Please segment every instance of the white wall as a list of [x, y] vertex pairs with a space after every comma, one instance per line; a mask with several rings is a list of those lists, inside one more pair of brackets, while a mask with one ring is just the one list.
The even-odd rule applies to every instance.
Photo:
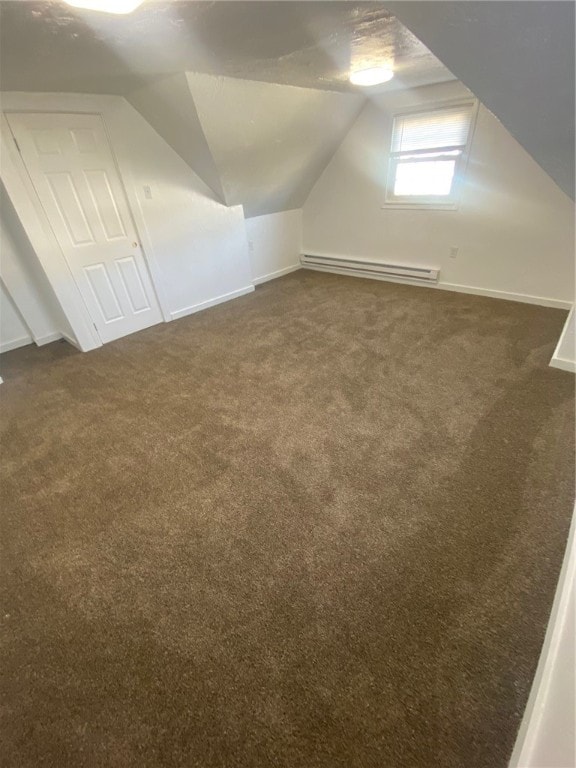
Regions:
[[290, 272], [300, 268], [300, 262], [302, 231], [302, 210], [292, 210], [278, 213], [265, 215], [246, 219], [246, 226], [249, 248], [253, 283], [258, 284]]
[[[390, 109], [431, 105], [441, 100], [470, 95], [464, 87], [457, 82], [374, 97], [364, 109], [312, 191], [304, 207], [303, 245], [306, 252], [362, 257], [404, 264], [440, 267], [440, 284], [506, 294], [508, 298], [534, 297], [539, 301], [565, 306], [574, 301], [574, 205], [489, 111], [480, 107], [459, 209], [455, 211], [403, 210], [382, 209], [392, 120]], [[460, 249], [456, 260], [449, 257], [450, 247]]]
[[551, 366], [576, 373], [576, 309], [573, 307], [569, 314], [559, 340], [550, 364]]
[[[242, 206], [227, 207], [214, 200], [214, 194], [179, 156], [126, 100], [120, 97], [71, 94], [4, 93], [2, 100], [3, 109], [17, 110], [100, 112], [104, 119], [165, 319], [174, 319], [210, 305], [253, 290]], [[25, 222], [36, 230], [35, 236], [30, 238], [53, 285], [70, 276], [63, 258], [48, 272], [49, 261], [58, 261], [57, 247], [44, 251], [41, 227], [28, 216]], [[83, 323], [85, 331], [90, 328], [80, 305], [77, 289], [68, 281], [60, 290], [59, 300], [71, 298], [66, 307], [66, 313], [74, 328]], [[22, 207], [30, 197], [4, 161], [2, 172], [10, 181], [9, 192], [22, 221]], [[98, 340], [90, 341], [85, 332], [80, 346], [86, 350], [98, 345]], [[6, 154], [14, 151], [6, 141]], [[147, 186], [152, 197], [145, 197]]]
[[219, 174], [207, 143], [189, 87], [186, 74], [182, 72], [147, 84], [129, 93], [126, 98], [171, 147], [175, 150], [190, 167], [214, 192], [218, 201], [225, 202]]
[[[179, 317], [218, 300], [252, 288], [252, 282], [243, 212], [241, 206], [227, 207], [215, 200], [213, 193], [179, 156], [125, 99], [114, 99], [113, 107], [105, 115], [122, 173], [135, 193], [135, 203], [141, 213], [141, 222], [150, 237], [146, 255], [154, 256], [164, 304], [172, 318]], [[150, 186], [152, 198], [146, 199], [144, 186]]]
[[3, 283], [0, 281], [0, 353], [5, 352], [32, 343], [32, 338], [29, 331], [22, 318], [12, 301]]
[[530, 696], [510, 764], [510, 768], [567, 768], [576, 765], [576, 689], [574, 685], [574, 674], [576, 658], [576, 516], [575, 512], [545, 640]]
[[64, 336], [74, 341], [70, 326], [45, 275], [2, 184], [0, 184], [0, 274], [4, 283], [4, 287], [27, 327], [27, 332], [38, 345], [46, 344]]

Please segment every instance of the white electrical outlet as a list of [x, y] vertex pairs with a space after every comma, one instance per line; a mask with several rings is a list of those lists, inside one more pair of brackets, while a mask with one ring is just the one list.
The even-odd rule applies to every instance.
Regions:
[[459, 249], [459, 248], [455, 246], [451, 246], [453, 247], [450, 247], [449, 257], [453, 259], [456, 259], [458, 255]]
[[143, 188], [144, 194], [145, 199], [152, 199], [152, 194], [151, 187], [147, 185], [146, 184]]

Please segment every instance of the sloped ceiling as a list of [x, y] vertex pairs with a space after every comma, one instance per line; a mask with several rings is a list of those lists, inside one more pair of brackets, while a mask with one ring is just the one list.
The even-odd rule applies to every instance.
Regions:
[[124, 94], [159, 77], [190, 71], [325, 90], [354, 90], [347, 79], [351, 68], [393, 61], [397, 78], [384, 88], [410, 87], [454, 78], [449, 71], [379, 2], [252, 2], [248, 1], [148, 0], [131, 15], [121, 16], [76, 9], [59, 0], [1, 0], [0, 5], [0, 76], [3, 90], [65, 91]]
[[63, 91], [123, 94], [214, 193], [215, 198], [228, 205], [242, 204], [248, 217], [302, 206], [309, 192], [359, 112], [367, 94], [349, 83], [350, 70], [381, 64], [394, 65], [395, 78], [377, 90], [391, 90], [448, 81], [455, 78], [381, 2], [213, 2], [149, 0], [128, 17], [78, 10], [54, 0], [1, 0], [0, 81], [4, 90]]
[[216, 166], [197, 113], [196, 107], [191, 95], [186, 74], [182, 73], [156, 80], [129, 93], [126, 98], [195, 172], [214, 193], [218, 201], [226, 203], [219, 172]]
[[188, 73], [188, 81], [201, 124], [219, 173], [226, 201], [229, 205], [242, 204], [248, 217], [302, 206], [309, 192], [358, 114], [364, 102], [363, 96], [223, 77]]
[[568, 195], [574, 199], [575, 95], [575, 3], [553, 0], [524, 2], [472, 1], [464, 2], [391, 2], [386, 5], [499, 119], [509, 131]]
[[215, 194], [215, 198], [228, 205], [242, 204], [248, 217], [301, 207], [309, 192], [358, 114], [365, 100], [361, 94], [349, 94], [192, 73], [185, 73], [164, 78], [130, 92], [126, 98], [187, 163]]

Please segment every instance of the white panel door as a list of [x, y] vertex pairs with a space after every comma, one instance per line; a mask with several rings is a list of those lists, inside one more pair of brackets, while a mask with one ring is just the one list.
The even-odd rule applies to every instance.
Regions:
[[14, 113], [7, 116], [32, 182], [102, 341], [106, 342], [161, 322], [162, 316], [142, 251], [138, 243], [135, 229], [101, 117], [94, 114], [31, 113]]

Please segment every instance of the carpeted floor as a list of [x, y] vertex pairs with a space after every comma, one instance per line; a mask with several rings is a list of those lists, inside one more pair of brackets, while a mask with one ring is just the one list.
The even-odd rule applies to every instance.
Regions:
[[173, 323], [160, 325], [82, 356], [64, 343], [2, 355], [3, 575], [1, 764], [17, 768], [506, 768], [537, 662], [565, 544], [573, 499], [574, 376], [546, 367], [567, 314], [562, 311], [422, 288], [301, 271], [258, 288], [256, 293]]

